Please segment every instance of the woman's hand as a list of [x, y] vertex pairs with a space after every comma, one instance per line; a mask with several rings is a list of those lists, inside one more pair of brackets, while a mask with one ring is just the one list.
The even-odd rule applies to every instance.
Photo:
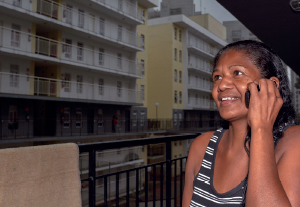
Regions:
[[[274, 123], [281, 108], [283, 103], [280, 93], [278, 89], [279, 85], [279, 81], [277, 77], [273, 77], [269, 79], [257, 79], [247, 85], [249, 91], [251, 95], [248, 114], [248, 124], [252, 130], [262, 128], [272, 131]], [[260, 90], [259, 92], [256, 86], [259, 86]]]

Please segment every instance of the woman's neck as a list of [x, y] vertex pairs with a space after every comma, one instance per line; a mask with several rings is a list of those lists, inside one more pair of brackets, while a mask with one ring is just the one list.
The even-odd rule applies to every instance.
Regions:
[[228, 129], [225, 137], [226, 141], [222, 143], [225, 143], [226, 148], [230, 149], [234, 149], [238, 150], [241, 148], [245, 149], [244, 148], [244, 144], [245, 138], [249, 130], [250, 130], [248, 124], [247, 120], [238, 120], [229, 123], [229, 129]]

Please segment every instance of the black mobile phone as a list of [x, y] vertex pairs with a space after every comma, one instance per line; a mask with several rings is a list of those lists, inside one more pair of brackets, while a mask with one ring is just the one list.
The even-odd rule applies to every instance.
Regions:
[[[250, 91], [246, 91], [245, 94], [245, 103], [247, 108], [249, 108], [250, 99], [251, 93], [250, 95]], [[257, 86], [258, 91], [260, 91], [259, 86]]]

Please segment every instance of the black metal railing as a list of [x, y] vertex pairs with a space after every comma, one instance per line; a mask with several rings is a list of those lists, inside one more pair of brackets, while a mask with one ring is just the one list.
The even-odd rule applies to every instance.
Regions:
[[[112, 141], [88, 144], [78, 144], [80, 153], [88, 153], [89, 170], [86, 176], [82, 176], [82, 185], [88, 189], [88, 202], [83, 203], [83, 206], [90, 206], [88, 207], [101, 206], [105, 207], [114, 206], [118, 207], [121, 206], [127, 207], [134, 206], [138, 207], [142, 202], [144, 207], [168, 206], [166, 207], [177, 206], [182, 206], [182, 197], [184, 182], [184, 176], [186, 156], [174, 159], [171, 156], [172, 141], [182, 141], [195, 138], [200, 134], [198, 133], [159, 137], [116, 141]], [[114, 172], [97, 175], [96, 163], [97, 155], [97, 151], [116, 149], [124, 147], [142, 146], [160, 143], [165, 143], [165, 160], [161, 162], [144, 165]], [[113, 188], [115, 191], [113, 198], [108, 198], [111, 190], [107, 188]], [[96, 184], [100, 179], [102, 188], [96, 190]], [[124, 175], [125, 181], [120, 184], [120, 179], [121, 175]], [[134, 175], [135, 183], [132, 183], [130, 179], [130, 175]], [[114, 179], [113, 186], [111, 186], [111, 179]], [[135, 184], [135, 188], [133, 189], [129, 187]], [[124, 192], [119, 190], [121, 185]], [[82, 197], [83, 201], [86, 198]]]
[[0, 139], [14, 139], [46, 137], [80, 136], [95, 135], [101, 135], [115, 133], [121, 133], [144, 132], [168, 130], [183, 131], [205, 131], [217, 128], [222, 125], [222, 119], [194, 120], [185, 120], [163, 119], [128, 119], [119, 119], [116, 126], [113, 125], [113, 120], [111, 119], [70, 119], [66, 120], [60, 119], [35, 119], [14, 119], [16, 120], [2, 119], [0, 122]]

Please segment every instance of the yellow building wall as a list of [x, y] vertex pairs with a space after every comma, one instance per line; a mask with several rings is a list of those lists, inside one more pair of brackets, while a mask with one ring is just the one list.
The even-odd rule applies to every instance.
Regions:
[[148, 118], [156, 118], [156, 110], [155, 103], [159, 103], [158, 108], [157, 106], [158, 114], [157, 118], [161, 119], [166, 118], [171, 119], [173, 114], [173, 108], [172, 110], [173, 102], [173, 82], [174, 80], [172, 75], [174, 70], [173, 63], [174, 58], [173, 37], [173, 33], [174, 27], [172, 23], [167, 24], [148, 26], [148, 50], [147, 48], [148, 56], [148, 108]]
[[144, 51], [138, 52], [137, 53], [137, 63], [140, 64], [141, 64], [141, 60], [144, 60], [144, 66], [145, 64], [144, 70], [145, 72], [142, 79], [137, 79], [137, 90], [140, 91], [141, 91], [141, 85], [144, 85], [144, 100], [141, 100], [143, 104], [143, 107], [147, 107], [148, 99], [148, 95], [147, 97], [148, 91], [148, 87], [147, 83], [148, 75], [148, 51], [147, 53], [148, 47], [148, 29], [147, 25], [148, 17], [148, 13], [147, 9], [139, 5], [139, 8], [144, 10], [145, 12], [145, 24], [138, 25], [137, 28], [137, 33], [139, 38], [142, 34], [145, 36], [145, 42]]
[[33, 12], [37, 12], [37, 0], [32, 0], [32, 10]]
[[211, 15], [207, 14], [202, 14], [204, 15], [197, 15], [188, 17], [191, 19], [214, 34], [222, 39], [226, 41], [227, 38], [226, 33], [226, 27], [213, 17]]
[[[173, 45], [172, 43], [173, 51], [173, 71], [172, 75], [173, 79], [173, 94], [172, 92], [173, 97], [172, 102], [173, 109], [183, 109], [183, 105], [181, 101], [181, 105], [179, 102], [179, 92], [183, 93], [183, 84], [179, 82], [179, 71], [183, 72], [183, 43], [182, 45], [183, 37], [183, 29], [180, 27], [174, 24], [173, 27], [173, 36], [172, 34], [173, 40]], [[177, 59], [175, 62], [174, 57], [174, 51], [175, 47], [177, 50]], [[177, 98], [177, 103], [175, 103], [175, 91], [177, 91], [177, 95], [178, 99]], [[175, 83], [175, 68], [177, 71], [177, 80]], [[179, 31], [181, 31], [181, 42], [179, 39]], [[179, 54], [181, 50], [181, 60], [180, 62]], [[175, 27], [176, 29], [176, 36], [177, 36], [175, 40]]]
[[31, 41], [31, 53], [35, 53], [36, 43], [36, 37], [35, 39], [36, 31], [36, 24], [34, 23], [32, 23], [31, 34], [32, 32]]

